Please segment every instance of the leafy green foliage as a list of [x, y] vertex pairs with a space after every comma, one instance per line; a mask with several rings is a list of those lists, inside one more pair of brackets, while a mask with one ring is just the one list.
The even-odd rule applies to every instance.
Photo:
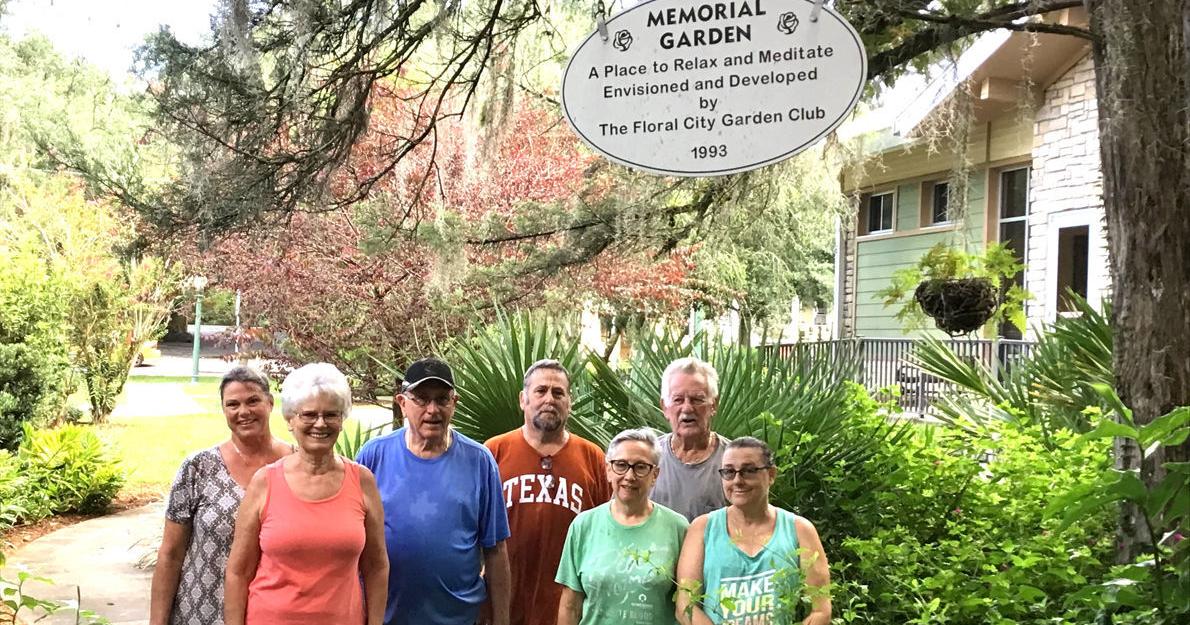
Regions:
[[800, 513], [815, 522], [828, 554], [833, 559], [843, 537], [866, 534], [872, 519], [878, 515], [881, 504], [872, 493], [893, 487], [899, 466], [900, 453], [889, 453], [906, 442], [913, 433], [913, 426], [909, 422], [890, 419], [899, 409], [894, 402], [882, 403], [875, 401], [861, 385], [848, 381], [843, 385], [843, 398], [834, 417], [841, 427], [831, 443], [833, 453], [816, 453], [816, 445], [794, 440], [773, 448], [779, 472], [770, 497], [777, 505]]
[[[1106, 571], [1112, 552], [1111, 516], [1102, 511], [1076, 526], [1065, 526], [1042, 513], [1053, 492], [1081, 483], [1107, 467], [1107, 444], [1080, 445], [1071, 433], [1056, 434], [1054, 448], [1043, 445], [1037, 429], [998, 423], [989, 436], [973, 436], [946, 428], [931, 428], [883, 449], [882, 462], [894, 464], [895, 469], [857, 502], [843, 500], [843, 509], [860, 503], [867, 507], [826, 548], [831, 557], [837, 621], [842, 623], [1035, 624], [1088, 622], [1078, 606], [1064, 606], [1064, 599]], [[805, 512], [821, 528], [834, 520], [821, 521]]]
[[391, 428], [391, 424], [383, 424], [366, 429], [362, 424], [356, 422], [350, 428], [345, 426], [335, 442], [335, 452], [344, 458], [355, 459], [359, 451], [367, 441], [384, 434]]
[[809, 475], [813, 461], [830, 461], [845, 453], [836, 443], [844, 439], [846, 429], [838, 416], [850, 396], [842, 382], [855, 371], [855, 354], [805, 353], [791, 360], [774, 353], [720, 343], [700, 334], [688, 340], [674, 334], [650, 335], [638, 346], [628, 369], [616, 372], [597, 355], [588, 353], [566, 327], [545, 318], [526, 314], [509, 315], [471, 337], [443, 348], [456, 372], [460, 402], [453, 422], [462, 433], [481, 440], [522, 426], [523, 418], [518, 399], [524, 371], [535, 361], [547, 357], [561, 361], [572, 374], [572, 412], [569, 427], [578, 434], [603, 445], [622, 429], [649, 426], [665, 432], [670, 428], [659, 409], [660, 377], [669, 362], [693, 354], [713, 364], [720, 374], [720, 401], [713, 428], [731, 438], [746, 435], [759, 436], [779, 448], [788, 445], [808, 464], [796, 470]]
[[[65, 374], [69, 359], [87, 385], [95, 420], [106, 418], [141, 341], [152, 338], [158, 329], [152, 317], [169, 308], [173, 290], [170, 273], [156, 270], [153, 284], [141, 270], [166, 266], [161, 262], [143, 259], [136, 223], [115, 204], [93, 200], [99, 188], [84, 189], [77, 178], [59, 172], [58, 158], [71, 151], [84, 152], [106, 172], [138, 170], [150, 161], [154, 148], [150, 141], [138, 143], [146, 134], [135, 98], [118, 94], [104, 71], [60, 57], [45, 38], [31, 37], [17, 43], [0, 34], [0, 119], [4, 119], [4, 132], [0, 132], [0, 231], [4, 239], [0, 252], [15, 260], [0, 276], [0, 334], [15, 332], [26, 337], [30, 350], [20, 357], [13, 348], [3, 358], [23, 374], [0, 374], [10, 380], [19, 378], [26, 389], [45, 388], [42, 399], [24, 396], [17, 402], [0, 399], [0, 403], [18, 404], [26, 414], [12, 417], [0, 416], [0, 422], [28, 421], [40, 410], [46, 421], [62, 418], [71, 380]], [[14, 443], [0, 432], [0, 445]], [[15, 342], [0, 336], [0, 344]]]
[[174, 268], [156, 259], [149, 259], [121, 264], [114, 273], [91, 282], [78, 291], [70, 312], [69, 338], [88, 393], [93, 421], [102, 422], [111, 414], [143, 341], [157, 338], [164, 331], [179, 281]]
[[805, 304], [828, 303], [832, 297], [834, 228], [835, 216], [846, 212], [844, 198], [838, 191], [837, 170], [826, 152], [814, 150], [768, 171], [764, 182], [757, 183], [751, 195], [742, 195], [733, 202], [723, 204], [687, 242], [694, 245], [692, 278], [697, 289], [704, 294], [706, 308], [713, 313], [736, 308], [742, 320], [741, 342], [751, 339], [749, 330], [759, 329], [763, 341], [769, 327], [780, 328], [790, 321], [790, 301], [795, 297]]
[[[117, 94], [105, 72], [60, 57], [46, 39], [34, 36], [16, 43], [0, 33], [0, 193], [0, 253], [6, 260], [0, 271], [0, 447], [15, 448], [24, 422], [42, 423], [60, 420], [67, 411], [65, 400], [75, 384], [68, 334], [78, 294], [88, 291], [85, 276], [101, 281], [112, 275], [111, 263], [132, 245], [131, 219], [113, 218], [111, 205], [91, 201], [77, 179], [56, 172], [53, 154], [45, 149], [48, 136], [70, 137], [97, 160], [112, 165], [132, 154], [130, 149], [145, 132], [135, 133], [132, 99]], [[143, 160], [149, 155], [147, 149], [135, 157]], [[116, 155], [115, 147], [123, 148], [123, 156]]]
[[21, 311], [42, 310], [44, 315], [56, 314], [49, 337], [39, 342], [48, 359], [67, 354], [88, 391], [94, 421], [103, 421], [112, 410], [141, 343], [159, 337], [181, 282], [175, 265], [151, 256], [125, 256], [126, 249], [135, 239], [133, 224], [113, 205], [90, 201], [72, 178], [60, 175], [51, 177], [30, 176], [13, 178], [9, 187], [0, 190], [0, 231], [11, 237], [13, 252], [26, 258], [14, 272], [13, 284], [46, 285], [47, 293], [36, 298], [55, 297], [37, 309], [32, 298], [0, 299], [0, 318], [33, 314]]
[[519, 395], [523, 387], [523, 373], [536, 361], [547, 358], [558, 360], [571, 373], [572, 414], [567, 428], [583, 437], [605, 444], [615, 432], [610, 432], [598, 422], [589, 418], [590, 388], [585, 369], [586, 353], [575, 334], [559, 322], [528, 313], [501, 316], [496, 322], [476, 332], [473, 336], [449, 345], [445, 350], [456, 371], [456, 381], [460, 398], [454, 421], [460, 431], [481, 441], [496, 435], [521, 427], [525, 421], [519, 403]]
[[[1159, 472], [1150, 480], [1142, 480], [1140, 471], [1105, 468], [1095, 477], [1063, 490], [1045, 509], [1046, 514], [1068, 527], [1091, 516], [1113, 510], [1118, 503], [1131, 503], [1149, 530], [1150, 542], [1137, 560], [1115, 567], [1098, 583], [1091, 584], [1069, 599], [1096, 611], [1099, 619], [1118, 623], [1164, 625], [1180, 624], [1190, 620], [1190, 541], [1184, 539], [1190, 535], [1190, 462], [1162, 462]], [[1183, 444], [1190, 436], [1190, 406], [1179, 407], [1141, 427], [1134, 423], [1131, 410], [1124, 406], [1112, 388], [1104, 383], [1092, 386], [1101, 401], [1101, 408], [1088, 411], [1100, 417], [1094, 428], [1082, 435], [1080, 440], [1087, 446], [1100, 445], [1104, 439], [1119, 438], [1128, 439], [1144, 450], [1146, 458], [1162, 458], [1164, 450]]]
[[36, 430], [26, 424], [25, 435], [16, 456], [22, 467], [26, 497], [35, 502], [41, 500], [50, 513], [76, 512], [83, 513], [94, 513], [103, 511], [124, 483], [124, 472], [110, 455], [94, 431], [84, 426], [70, 425], [57, 428]]
[[0, 529], [10, 527], [18, 523], [21, 519], [30, 518], [29, 506], [26, 501], [26, 479], [21, 473], [21, 465], [14, 455], [5, 450], [0, 450]]
[[15, 232], [5, 218], [5, 203], [0, 191], [0, 253], [5, 259], [0, 265], [0, 449], [15, 449], [20, 440], [22, 423], [46, 421], [62, 411], [69, 388], [67, 383], [69, 363], [64, 337], [66, 286], [60, 276], [47, 272], [32, 231]]
[[93, 430], [82, 426], [71, 425], [58, 428], [36, 430], [26, 423], [21, 444], [16, 454], [0, 450], [0, 529], [36, 521], [54, 514], [70, 512], [85, 513], [102, 512], [124, 483], [124, 475], [118, 463], [104, 446]]
[[0, 343], [0, 449], [13, 449], [20, 443], [23, 424], [36, 420], [41, 408], [52, 402], [56, 403], [62, 399], [61, 381], [65, 373], [64, 359], [54, 358], [60, 354], [41, 354], [24, 342], [18, 343]]
[[923, 327], [925, 315], [913, 295], [919, 284], [931, 280], [953, 280], [967, 278], [980, 278], [988, 280], [997, 292], [1002, 292], [1000, 301], [989, 321], [996, 323], [1008, 321], [1024, 332], [1025, 322], [1023, 303], [1032, 296], [1017, 285], [1011, 283], [1011, 279], [1025, 268], [1012, 251], [1000, 243], [987, 244], [980, 253], [971, 253], [950, 245], [939, 243], [926, 252], [915, 265], [895, 271], [890, 285], [875, 294], [887, 306], [898, 306], [895, 316], [908, 330]]

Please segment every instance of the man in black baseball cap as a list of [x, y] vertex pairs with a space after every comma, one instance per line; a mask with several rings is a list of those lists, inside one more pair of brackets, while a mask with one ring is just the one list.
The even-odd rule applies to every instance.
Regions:
[[405, 418], [405, 427], [367, 442], [356, 459], [375, 474], [385, 514], [385, 536], [390, 565], [385, 624], [472, 625], [479, 619], [480, 606], [490, 600], [492, 625], [508, 625], [510, 572], [506, 542], [510, 534], [499, 472], [489, 449], [449, 428], [458, 400], [451, 366], [438, 358], [424, 358], [409, 365], [394, 400]]
[[404, 374], [401, 386], [403, 394], [411, 391], [425, 383], [435, 381], [445, 385], [449, 389], [453, 391], [455, 387], [452, 372], [448, 364], [441, 360], [432, 357], [419, 360], [410, 365]]

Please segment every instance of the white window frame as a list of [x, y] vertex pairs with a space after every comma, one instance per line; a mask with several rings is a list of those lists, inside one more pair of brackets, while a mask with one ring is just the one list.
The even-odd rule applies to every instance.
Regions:
[[[1000, 225], [1004, 223], [1025, 222], [1025, 257], [1022, 261], [1026, 266], [1028, 265], [1030, 230], [1029, 219], [1031, 215], [1031, 189], [1032, 173], [1028, 165], [1017, 167], [1009, 167], [998, 170], [996, 174], [996, 182], [998, 186], [997, 201], [994, 208], [996, 216], [996, 241], [1000, 243]], [[1011, 172], [1025, 170], [1027, 174], [1026, 187], [1025, 214], [1018, 217], [1002, 217], [1002, 204], [1004, 196], [1003, 187], [1003, 175]]]
[[[1031, 215], [1032, 189], [1033, 172], [1030, 164], [1025, 164], [1018, 166], [1010, 166], [995, 170], [997, 190], [995, 207], [988, 206], [988, 211], [994, 211], [996, 217], [995, 226], [995, 242], [1003, 243], [1001, 236], [1001, 225], [1005, 223], [1023, 222], [1025, 227], [1023, 244], [1024, 258], [1020, 261], [1025, 267], [1021, 270], [1023, 287], [1027, 292], [1030, 288], [1029, 279], [1029, 266], [1032, 231], [1030, 220]], [[1002, 204], [1004, 200], [1003, 178], [1004, 174], [1022, 170], [1026, 171], [1026, 194], [1024, 215], [1006, 218], [1002, 216]], [[1027, 321], [1026, 327], [1022, 332], [1023, 338], [1029, 338], [1033, 329]], [[1025, 301], [1023, 305], [1028, 319], [1029, 302]]]
[[1097, 309], [1102, 299], [1108, 263], [1106, 241], [1102, 226], [1101, 211], [1095, 208], [1086, 208], [1049, 214], [1046, 226], [1046, 264], [1044, 276], [1045, 302], [1045, 317], [1047, 322], [1054, 322], [1058, 315], [1058, 271], [1060, 248], [1060, 234], [1062, 229], [1086, 226], [1088, 230], [1087, 289], [1087, 301]]
[[[863, 204], [861, 218], [865, 220], [865, 224], [868, 228], [863, 237], [878, 235], [886, 235], [896, 231], [897, 217], [897, 199], [895, 190], [891, 189], [883, 192], [874, 192], [864, 196], [865, 200]], [[871, 224], [866, 222], [870, 214], [870, 203], [873, 197], [890, 196], [890, 226], [888, 229], [872, 230], [870, 228]]]

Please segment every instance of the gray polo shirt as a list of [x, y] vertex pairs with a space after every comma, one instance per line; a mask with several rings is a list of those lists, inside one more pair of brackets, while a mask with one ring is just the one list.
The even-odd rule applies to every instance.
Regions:
[[651, 495], [652, 500], [681, 514], [691, 521], [703, 514], [725, 507], [727, 503], [718, 470], [721, 466], [726, 447], [730, 440], [716, 433], [718, 443], [715, 450], [707, 459], [695, 464], [686, 464], [674, 456], [671, 447], [672, 433], [661, 436], [658, 440], [660, 451], [660, 474]]

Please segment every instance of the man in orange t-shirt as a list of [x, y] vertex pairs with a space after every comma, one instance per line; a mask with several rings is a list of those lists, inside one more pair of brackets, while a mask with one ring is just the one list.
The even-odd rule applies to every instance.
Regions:
[[554, 581], [568, 528], [578, 513], [608, 501], [612, 495], [606, 475], [604, 452], [594, 444], [567, 431], [565, 426], [571, 409], [570, 380], [568, 371], [556, 359], [535, 362], [526, 372], [519, 402], [525, 416], [522, 428], [491, 438], [485, 444], [495, 457], [500, 472], [511, 535], [507, 542], [512, 575], [511, 625], [555, 625], [562, 587]]

